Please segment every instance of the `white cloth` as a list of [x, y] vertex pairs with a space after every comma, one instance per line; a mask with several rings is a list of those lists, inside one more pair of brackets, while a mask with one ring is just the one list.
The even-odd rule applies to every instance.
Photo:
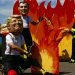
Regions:
[[6, 40], [6, 46], [5, 55], [20, 55], [20, 52], [17, 50], [11, 49], [9, 45], [9, 43], [13, 43], [19, 47], [20, 47], [25, 44], [24, 37], [21, 35], [15, 36], [11, 33], [9, 33], [8, 35], [7, 33]]
[[28, 16], [27, 15], [24, 19], [21, 15], [21, 17], [23, 21], [23, 28], [29, 28], [29, 23], [32, 22], [32, 19]]

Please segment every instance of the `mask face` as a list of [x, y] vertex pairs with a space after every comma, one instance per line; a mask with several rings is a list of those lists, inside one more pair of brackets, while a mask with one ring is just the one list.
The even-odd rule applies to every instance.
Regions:
[[20, 3], [19, 8], [20, 13], [23, 15], [24, 15], [28, 14], [29, 10], [29, 5], [26, 3]]
[[13, 18], [12, 18], [9, 26], [8, 27], [10, 32], [17, 34], [20, 34], [23, 29], [23, 23], [21, 19]]

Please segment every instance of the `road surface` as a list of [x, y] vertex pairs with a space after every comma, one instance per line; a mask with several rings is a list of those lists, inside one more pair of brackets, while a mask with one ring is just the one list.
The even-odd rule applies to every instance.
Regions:
[[[75, 63], [64, 62], [60, 62], [59, 65], [59, 70], [60, 68], [59, 75], [75, 75]], [[28, 69], [24, 72], [29, 73], [30, 73], [30, 69]], [[1, 72], [0, 75], [2, 75]]]

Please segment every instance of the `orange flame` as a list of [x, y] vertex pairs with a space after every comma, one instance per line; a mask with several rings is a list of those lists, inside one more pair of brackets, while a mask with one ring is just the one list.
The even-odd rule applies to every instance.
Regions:
[[[59, 72], [59, 64], [58, 45], [59, 42], [56, 41], [56, 39], [59, 34], [60, 31], [62, 31], [57, 29], [61, 27], [66, 27], [70, 28], [72, 27], [72, 23], [74, 22], [73, 18], [74, 20], [74, 9], [75, 7], [74, 0], [65, 0], [64, 5], [61, 5], [59, 1], [60, 0], [57, 0], [57, 4], [55, 8], [51, 8], [50, 3], [49, 1], [47, 8], [47, 10], [44, 6], [44, 2], [41, 3], [39, 7], [36, 1], [37, 0], [23, 0], [26, 1], [30, 4], [30, 10], [29, 15], [35, 20], [39, 19], [38, 18], [38, 17], [43, 16], [45, 15], [46, 19], [47, 17], [49, 21], [50, 20], [53, 26], [53, 29], [51, 29], [51, 26], [46, 23], [46, 20], [44, 20], [41, 22], [36, 26], [30, 25], [30, 29], [32, 36], [33, 39], [36, 44], [36, 47], [34, 47], [33, 52], [33, 57], [37, 59], [38, 59], [38, 60], [42, 66], [45, 70], [46, 71], [56, 74], [60, 73]], [[16, 2], [13, 8], [13, 13], [17, 12], [17, 7], [16, 7], [18, 4], [18, 2]], [[48, 63], [44, 60], [46, 59], [50, 59], [49, 60], [50, 63]], [[40, 60], [41, 58], [42, 62]], [[37, 71], [36, 68], [35, 70]]]

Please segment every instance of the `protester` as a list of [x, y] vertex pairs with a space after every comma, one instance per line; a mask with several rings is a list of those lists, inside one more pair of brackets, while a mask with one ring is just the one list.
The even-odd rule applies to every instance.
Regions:
[[25, 42], [23, 36], [22, 37], [21, 33], [23, 29], [23, 22], [20, 15], [12, 15], [7, 21], [7, 27], [9, 31], [9, 34], [6, 35], [6, 49], [4, 53], [3, 61], [4, 67], [4, 75], [8, 75], [10, 70], [15, 70], [13, 72], [17, 75], [18, 75], [17, 68], [18, 70], [17, 66], [19, 66], [19, 65], [23, 67], [21, 68], [25, 68], [25, 69], [29, 67], [30, 66], [28, 61], [24, 60], [25, 59], [21, 57], [22, 54], [26, 54], [29, 53], [25, 50], [24, 46]]
[[36, 22], [31, 19], [32, 18], [28, 16], [29, 8], [29, 4], [26, 2], [20, 2], [19, 5], [18, 9], [19, 9], [21, 16], [21, 17], [23, 21], [23, 29], [22, 33], [24, 37], [26, 43], [27, 49], [29, 52], [31, 49], [33, 44], [31, 35], [29, 27], [29, 23], [34, 24], [32, 25], [36, 25], [41, 21], [42, 21], [43, 18], [42, 17], [38, 18], [40, 19], [36, 21]]

